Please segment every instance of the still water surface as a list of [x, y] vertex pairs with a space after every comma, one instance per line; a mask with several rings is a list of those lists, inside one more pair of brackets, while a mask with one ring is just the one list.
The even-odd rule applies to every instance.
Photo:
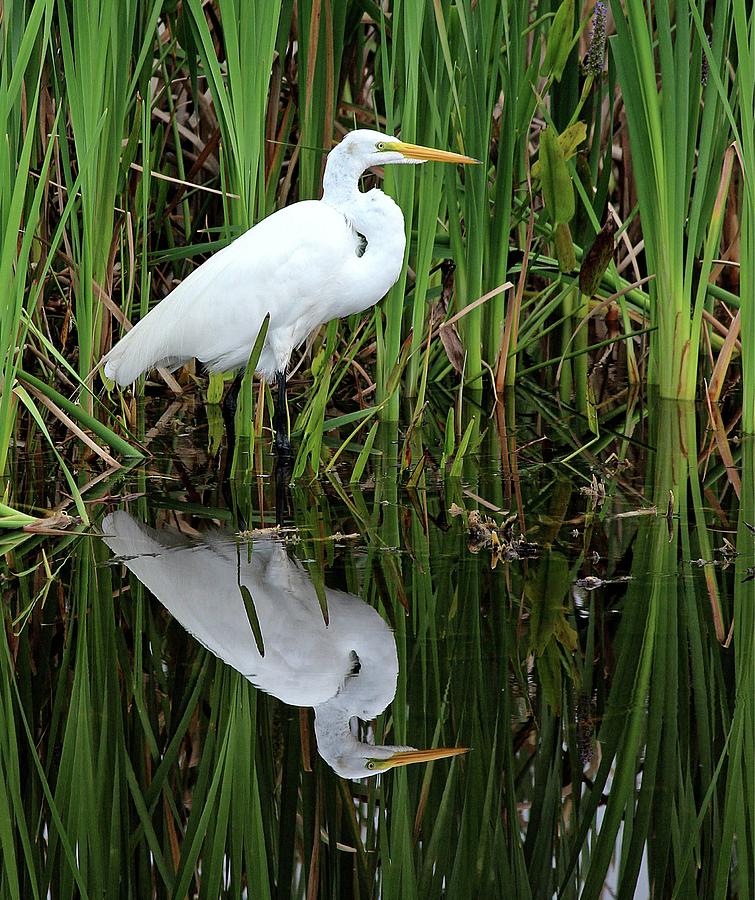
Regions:
[[[747, 897], [751, 889], [752, 638], [755, 541], [751, 447], [737, 452], [736, 476], [691, 452], [695, 413], [672, 408], [637, 438], [570, 462], [533, 427], [509, 454], [471, 459], [461, 480], [426, 473], [413, 488], [400, 470], [401, 444], [386, 435], [362, 484], [348, 484], [349, 461], [321, 480], [288, 488], [272, 475], [225, 481], [207, 455], [201, 433], [176, 428], [168, 452], [102, 486], [95, 535], [42, 539], [15, 554], [5, 588], [11, 654], [3, 654], [2, 699], [7, 728], [1, 752], [6, 815], [17, 835], [3, 837], [3, 896], [18, 896], [231, 897]], [[447, 750], [418, 758], [411, 748]]]

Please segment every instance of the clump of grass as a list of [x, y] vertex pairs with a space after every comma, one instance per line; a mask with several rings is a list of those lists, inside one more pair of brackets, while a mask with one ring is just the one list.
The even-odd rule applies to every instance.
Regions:
[[[707, 282], [719, 241], [721, 218], [710, 216], [730, 131], [723, 104], [711, 78], [706, 85], [700, 80], [703, 54], [701, 35], [693, 28], [691, 11], [679, 6], [673, 19], [666, 4], [649, 8], [643, 3], [613, 4], [617, 35], [611, 43], [627, 115], [634, 172], [648, 269], [655, 277], [650, 286], [652, 322], [659, 327], [650, 345], [649, 382], [658, 385], [662, 397], [694, 399], [698, 378], [698, 364]], [[712, 24], [712, 42], [705, 56], [712, 71], [723, 73], [727, 62], [728, 10], [726, 4], [717, 6]]]
[[104, 313], [101, 294], [112, 295], [114, 276], [116, 203], [133, 158], [134, 143], [128, 139], [133, 126], [137, 89], [145, 94], [150, 74], [152, 46], [161, 6], [159, 0], [144, 4], [111, 0], [97, 0], [90, 4], [80, 3], [58, 5], [58, 46], [53, 47], [58, 96], [63, 101], [69, 118], [75, 156], [71, 156], [67, 141], [61, 144], [61, 172], [69, 191], [73, 190], [77, 170], [86, 159], [78, 189], [81, 199], [78, 216], [71, 219], [68, 240], [73, 259], [75, 311], [80, 376], [86, 378], [102, 354]]
[[17, 421], [18, 399], [13, 390], [27, 331], [28, 304], [32, 290], [30, 272], [40, 259], [33, 256], [33, 241], [44, 198], [45, 180], [50, 163], [51, 142], [38, 181], [34, 182], [31, 177], [35, 135], [27, 117], [34, 121], [39, 109], [42, 71], [35, 48], [48, 40], [51, 23], [51, 5], [37, 1], [26, 18], [22, 16], [5, 17], [0, 25], [4, 45], [10, 52], [4, 52], [0, 64], [0, 118], [6, 138], [0, 143], [0, 222], [3, 238], [0, 248], [0, 289], [4, 298], [0, 308], [0, 356], [2, 384], [0, 395], [0, 473], [6, 473], [9, 452]]

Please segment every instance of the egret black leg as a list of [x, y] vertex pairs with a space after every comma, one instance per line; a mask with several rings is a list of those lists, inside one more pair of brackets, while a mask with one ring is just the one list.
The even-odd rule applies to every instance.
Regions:
[[278, 450], [274, 468], [276, 522], [277, 526], [285, 526], [290, 506], [290, 483], [293, 467], [293, 458], [290, 451]]
[[277, 391], [275, 417], [274, 423], [275, 433], [275, 447], [280, 455], [291, 456], [291, 447], [289, 435], [286, 395], [286, 377], [285, 370], [277, 373], [276, 377], [277, 383]]
[[230, 387], [227, 391], [223, 399], [222, 404], [224, 412], [235, 414], [237, 408], [239, 395], [245, 369], [241, 369], [236, 375]]
[[244, 372], [242, 369], [236, 376], [230, 387], [226, 392], [221, 404], [221, 408], [227, 436], [228, 440], [229, 456], [232, 456], [233, 450], [235, 443], [235, 415], [238, 403], [238, 399]]

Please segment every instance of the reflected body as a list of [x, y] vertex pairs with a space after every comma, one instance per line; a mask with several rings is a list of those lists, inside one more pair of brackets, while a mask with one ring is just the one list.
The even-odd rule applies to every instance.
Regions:
[[397, 280], [404, 260], [405, 236], [403, 213], [394, 201], [377, 188], [362, 194], [358, 186], [360, 176], [368, 167], [389, 164], [411, 164], [432, 160], [455, 163], [477, 162], [469, 157], [405, 143], [375, 131], [357, 130], [347, 135], [328, 155], [323, 184], [322, 200], [302, 201], [273, 213], [198, 267], [110, 350], [103, 360], [105, 376], [124, 386], [157, 365], [174, 368], [195, 357], [213, 371], [231, 371], [245, 367], [266, 315], [271, 319], [256, 369], [268, 380], [278, 378], [280, 397], [276, 433], [282, 421], [280, 404], [285, 402], [285, 374], [292, 351], [316, 328], [332, 319], [363, 311], [377, 303]]
[[[128, 513], [117, 511], [103, 521], [103, 539], [126, 566], [203, 646], [234, 668], [257, 687], [294, 706], [314, 707], [318, 752], [341, 777], [361, 778], [398, 765], [431, 760], [466, 752], [460, 748], [419, 751], [409, 747], [374, 745], [358, 740], [350, 728], [353, 717], [368, 721], [380, 714], [392, 700], [396, 690], [398, 663], [395, 641], [389, 627], [374, 609], [354, 595], [325, 588], [329, 625], [325, 623], [314, 585], [300, 564], [289, 557], [284, 547], [274, 539], [254, 540], [251, 550], [228, 533], [214, 532], [195, 542], [172, 530], [155, 530], [135, 521]], [[259, 648], [245, 607], [242, 585], [251, 595], [261, 635]]]

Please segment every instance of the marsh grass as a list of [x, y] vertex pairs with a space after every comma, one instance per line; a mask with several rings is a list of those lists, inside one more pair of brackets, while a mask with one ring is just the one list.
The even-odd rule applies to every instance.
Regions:
[[[635, 169], [643, 174], [635, 180], [649, 270], [657, 275], [651, 285], [653, 321], [658, 323], [657, 340], [651, 341], [650, 382], [658, 385], [661, 396], [683, 399], [695, 398], [705, 288], [718, 246], [722, 217], [711, 215], [724, 153], [729, 137], [728, 121], [713, 76], [702, 84], [702, 41], [706, 39], [694, 27], [691, 13], [682, 5], [672, 23], [667, 5], [656, 5], [654, 15], [641, 3], [629, 3], [625, 14], [619, 3], [612, 5], [618, 30], [613, 46], [619, 81], [622, 86]], [[711, 26], [710, 52], [704, 53], [710, 70], [718, 75], [726, 66], [729, 10], [727, 4], [717, 5]], [[655, 59], [654, 41], [658, 41], [659, 72]], [[701, 264], [700, 273], [693, 272], [698, 258]]]
[[[752, 382], [752, 361], [749, 356], [752, 336], [752, 304], [749, 299], [753, 297], [753, 255], [755, 251], [755, 230], [752, 225], [755, 215], [755, 191], [752, 174], [755, 169], [755, 48], [755, 21], [742, 2], [736, 0], [732, 4], [733, 31], [737, 57], [737, 77], [732, 91], [714, 69], [712, 82], [720, 97], [731, 127], [741, 175], [740, 196], [741, 222], [739, 272], [741, 306], [734, 321], [733, 332], [741, 331], [743, 351], [742, 367], [743, 389], [742, 413], [744, 429], [748, 434], [752, 433], [755, 419], [755, 399]], [[703, 32], [704, 24], [696, 7], [691, 6], [698, 35]], [[703, 45], [707, 60], [711, 57], [711, 48]]]
[[[17, 415], [18, 399], [13, 390], [20, 352], [25, 341], [27, 326], [24, 320], [25, 305], [28, 301], [28, 284], [35, 227], [39, 219], [44, 195], [44, 179], [50, 163], [50, 155], [46, 155], [40, 180], [35, 186], [30, 178], [34, 140], [33, 131], [25, 127], [20, 99], [25, 87], [24, 79], [28, 76], [27, 110], [34, 116], [38, 110], [42, 71], [34, 51], [36, 43], [43, 45], [49, 37], [51, 22], [51, 8], [49, 3], [37, 2], [26, 20], [18, 16], [3, 19], [3, 36], [7, 48], [13, 47], [16, 54], [4, 53], [2, 59], [0, 102], [0, 115], [6, 137], [0, 149], [0, 213], [3, 235], [0, 262], [0, 283], [4, 300], [0, 317], [0, 352], [2, 356], [2, 393], [0, 397], [0, 471], [7, 472], [8, 456]], [[24, 224], [23, 240], [18, 241]]]
[[[475, 416], [468, 446], [476, 447], [489, 388], [535, 378], [592, 418], [596, 362], [610, 356], [632, 383], [646, 375], [665, 396], [692, 398], [708, 376], [714, 401], [725, 393], [726, 378], [737, 378], [733, 362], [752, 345], [748, 302], [739, 310], [739, 295], [749, 298], [752, 245], [752, 22], [741, 2], [720, 3], [707, 20], [695, 4], [648, 12], [640, 0], [614, 8], [617, 30], [602, 58], [590, 45], [592, 11], [569, 2], [540, 4], [527, 17], [519, 4], [445, 2], [377, 7], [332, 2], [137, 4], [56, 4], [38, 1], [3, 19], [3, 114], [9, 139], [2, 152], [3, 261], [4, 303], [0, 459], [5, 471], [21, 427], [30, 443], [48, 438], [14, 391], [19, 368], [74, 403], [66, 414], [86, 433], [92, 424], [79, 409], [108, 424], [97, 440], [114, 449], [118, 427], [86, 385], [103, 350], [201, 260], [278, 206], [319, 195], [324, 154], [339, 136], [356, 125], [399, 131], [405, 138], [469, 152], [483, 162], [462, 172], [442, 167], [386, 171], [385, 186], [405, 210], [407, 234], [406, 269], [384, 302], [372, 311], [320, 330], [297, 361], [303, 389], [292, 404], [292, 429], [301, 437], [297, 474], [322, 472], [372, 420], [418, 422], [429, 405], [454, 406], [457, 446]], [[552, 269], [554, 226], [539, 175], [531, 175], [546, 124], [565, 139], [577, 129], [586, 138], [568, 149], [560, 174], [576, 205], [557, 226], [563, 259]], [[587, 296], [576, 292], [576, 271], [603, 223], [616, 217], [619, 252]], [[237, 432], [242, 441], [269, 433], [270, 392], [254, 390], [260, 401]], [[60, 403], [49, 395], [46, 407], [30, 396], [53, 440], [61, 428]], [[734, 137], [738, 162], [731, 192], [721, 176], [725, 150]], [[188, 370], [181, 384], [161, 373], [174, 393], [190, 389], [198, 374]], [[127, 403], [116, 416], [127, 440], [134, 420]], [[86, 451], [76, 436], [66, 464]], [[751, 398], [749, 366], [743, 363], [744, 397]], [[742, 263], [738, 277], [715, 260]], [[749, 400], [743, 403], [743, 426], [752, 429]], [[741, 219], [740, 251], [730, 235]]]
[[120, 231], [115, 231], [116, 207], [135, 149], [133, 140], [122, 146], [136, 124], [135, 101], [138, 89], [144, 96], [151, 68], [151, 48], [161, 6], [157, 0], [147, 4], [98, 0], [91, 4], [73, 4], [69, 11], [66, 4], [57, 4], [58, 17], [51, 54], [60, 54], [62, 68], [52, 68], [54, 91], [65, 106], [73, 140], [71, 150], [66, 140], [60, 144], [60, 168], [67, 190], [72, 193], [78, 167], [87, 160], [78, 189], [81, 198], [77, 216], [72, 217], [66, 238], [73, 264], [76, 327], [80, 377], [86, 378], [102, 354], [104, 314], [101, 293], [112, 294], [114, 257]]

